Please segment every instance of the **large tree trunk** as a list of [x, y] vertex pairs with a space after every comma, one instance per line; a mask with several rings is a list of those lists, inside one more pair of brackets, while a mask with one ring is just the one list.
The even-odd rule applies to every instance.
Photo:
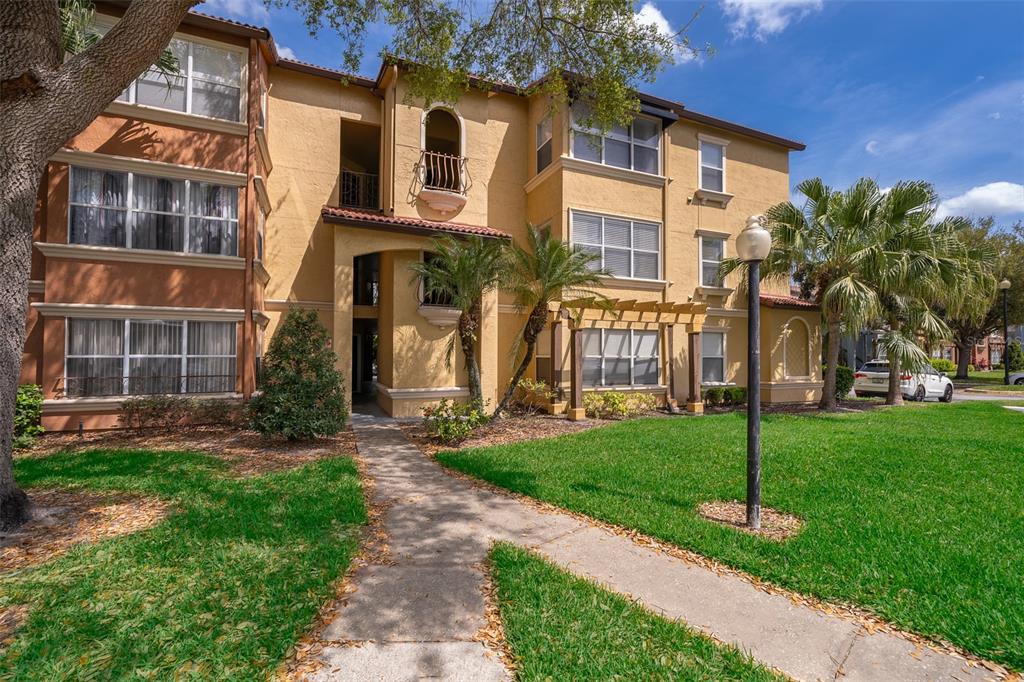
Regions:
[[458, 322], [458, 331], [460, 346], [463, 352], [468, 379], [470, 398], [471, 402], [478, 403], [482, 405], [483, 401], [480, 368], [476, 356], [476, 331], [480, 326], [479, 322], [482, 309], [481, 302], [475, 302], [468, 311], [463, 311]]
[[36, 193], [47, 161], [67, 140], [85, 128], [127, 85], [154, 61], [166, 47], [186, 10], [197, 0], [134, 0], [120, 21], [97, 45], [64, 61], [57, 0], [20, 0], [0, 3], [0, 177], [0, 529], [6, 530], [21, 524], [27, 516], [28, 500], [15, 484], [12, 468], [12, 447], [14, 408], [24, 340]]
[[957, 369], [955, 377], [957, 379], [965, 380], [969, 378], [969, 367], [971, 363], [971, 353], [973, 349], [973, 344], [961, 341], [957, 341], [956, 346], [958, 350], [958, 358]]
[[541, 301], [533, 308], [524, 328], [523, 337], [524, 344], [526, 348], [525, 353], [510, 381], [503, 396], [492, 417], [498, 417], [508, 406], [518, 385], [534, 356], [537, 340], [546, 323], [547, 317], [547, 301]]
[[[901, 385], [900, 386], [902, 371], [898, 358], [889, 357], [889, 371], [886, 404], [893, 406], [902, 406], [904, 402]], [[890, 329], [894, 331], [899, 332], [901, 328], [901, 324], [899, 320], [890, 320]]]
[[830, 316], [827, 323], [826, 356], [826, 364], [823, 388], [819, 408], [823, 410], [832, 411], [837, 410], [837, 398], [836, 394], [837, 372], [841, 343], [841, 321], [836, 317]]

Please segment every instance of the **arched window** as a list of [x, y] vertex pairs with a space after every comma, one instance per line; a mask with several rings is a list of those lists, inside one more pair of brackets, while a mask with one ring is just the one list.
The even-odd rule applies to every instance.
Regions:
[[784, 374], [786, 378], [803, 378], [811, 376], [810, 357], [810, 333], [808, 325], [804, 320], [794, 317], [787, 322], [784, 329], [784, 339], [783, 356]]
[[424, 188], [459, 193], [465, 192], [465, 184], [462, 142], [463, 138], [460, 121], [453, 112], [442, 108], [435, 108], [426, 113], [423, 123], [423, 175], [422, 179]]

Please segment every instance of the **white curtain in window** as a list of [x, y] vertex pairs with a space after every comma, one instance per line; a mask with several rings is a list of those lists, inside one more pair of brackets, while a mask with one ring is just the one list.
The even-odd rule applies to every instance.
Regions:
[[70, 181], [71, 186], [70, 227], [69, 239], [71, 243], [110, 246], [124, 246], [126, 218], [128, 174], [77, 167], [71, 167]]
[[65, 392], [67, 396], [114, 395], [122, 393], [123, 334], [124, 324], [123, 320], [96, 320], [68, 318], [67, 323], [67, 346]]
[[198, 182], [192, 182], [190, 189], [190, 202], [189, 237], [190, 251], [196, 253], [236, 255], [237, 249], [238, 188]]
[[185, 181], [135, 175], [133, 179], [133, 204], [134, 212], [133, 221], [132, 244], [133, 248], [179, 251], [184, 250], [184, 213]]
[[218, 322], [192, 322], [189, 326], [189, 334], [187, 366], [189, 392], [226, 392], [234, 390], [236, 360], [235, 356], [236, 340], [236, 323]]

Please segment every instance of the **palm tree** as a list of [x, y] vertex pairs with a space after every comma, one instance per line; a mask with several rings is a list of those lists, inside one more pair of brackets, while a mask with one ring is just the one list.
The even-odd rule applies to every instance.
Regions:
[[[409, 268], [422, 283], [425, 295], [434, 297], [461, 311], [457, 325], [457, 336], [465, 360], [471, 401], [483, 405], [480, 368], [476, 352], [476, 345], [482, 320], [482, 302], [485, 294], [496, 288], [503, 272], [504, 244], [497, 240], [472, 236], [459, 239], [447, 235], [433, 239], [432, 258], [410, 264]], [[447, 349], [446, 362], [449, 367], [454, 351], [454, 336]]]
[[552, 236], [549, 228], [539, 228], [529, 225], [528, 230], [527, 249], [515, 243], [509, 249], [508, 259], [507, 288], [515, 295], [517, 309], [530, 311], [520, 336], [517, 351], [523, 352], [520, 361], [493, 416], [498, 416], [506, 409], [518, 385], [534, 356], [538, 336], [547, 324], [548, 303], [563, 298], [593, 297], [600, 300], [605, 297], [589, 288], [599, 284], [601, 275], [607, 274], [597, 266], [600, 258], [595, 254], [576, 249]]
[[[842, 328], [856, 328], [877, 316], [879, 301], [872, 273], [866, 262], [871, 254], [873, 221], [882, 196], [876, 184], [868, 179], [861, 179], [845, 192], [834, 191], [818, 177], [800, 182], [796, 189], [807, 198], [802, 209], [788, 201], [773, 206], [764, 214], [773, 238], [772, 252], [761, 267], [762, 278], [787, 281], [792, 277], [800, 284], [802, 293], [820, 306], [827, 331], [825, 380], [820, 405], [825, 410], [837, 409], [836, 380]], [[722, 275], [747, 267], [734, 257], [722, 263]]]
[[933, 223], [937, 197], [931, 185], [923, 182], [903, 182], [897, 184], [886, 194], [879, 212], [876, 228], [877, 262], [871, 267], [877, 274], [877, 286], [886, 330], [880, 341], [889, 361], [889, 383], [886, 402], [892, 406], [904, 403], [899, 381], [905, 371], [917, 371], [928, 365], [928, 358], [918, 343], [922, 340], [929, 345], [951, 336], [951, 330], [934, 309], [938, 302], [951, 309], [959, 309], [971, 303], [977, 294], [994, 296], [995, 284], [988, 265], [960, 237], [971, 225], [963, 218], [950, 218]]

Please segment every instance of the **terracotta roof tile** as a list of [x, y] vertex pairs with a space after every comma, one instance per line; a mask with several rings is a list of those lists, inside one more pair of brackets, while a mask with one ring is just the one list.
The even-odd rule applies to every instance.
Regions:
[[810, 310], [819, 310], [819, 305], [811, 301], [792, 296], [768, 294], [760, 294], [760, 303], [768, 307], [805, 309]]
[[436, 221], [414, 218], [387, 215], [377, 212], [337, 207], [323, 206], [322, 211], [322, 217], [329, 222], [345, 222], [365, 226], [379, 226], [399, 230], [440, 232], [441, 233], [475, 235], [493, 238], [510, 239], [510, 235], [505, 232], [490, 227], [443, 221]]

